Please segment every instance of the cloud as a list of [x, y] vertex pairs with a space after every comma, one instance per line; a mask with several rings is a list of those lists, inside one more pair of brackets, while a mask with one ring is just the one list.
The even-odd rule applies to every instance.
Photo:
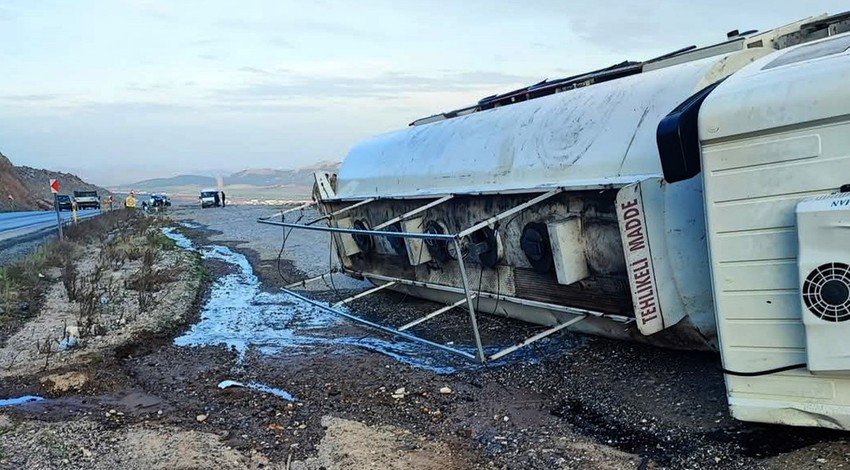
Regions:
[[173, 88], [172, 84], [164, 83], [142, 84], [134, 82], [130, 82], [124, 89], [128, 91], [147, 93], [152, 92], [158, 92], [171, 89]]
[[237, 70], [241, 72], [245, 72], [259, 75], [263, 75], [268, 76], [272, 75], [272, 72], [258, 68], [254, 67], [244, 66], [245, 67], [241, 67]]
[[[289, 20], [267, 20], [231, 18], [217, 21], [215, 25], [221, 28], [239, 31], [248, 31], [252, 32], [265, 31], [276, 34], [282, 31], [288, 31], [294, 36], [316, 33], [323, 35], [327, 34], [349, 38], [353, 37], [378, 41], [385, 40], [386, 36], [373, 30], [362, 29], [344, 24], [311, 19], [301, 18]], [[292, 46], [286, 41], [281, 39], [277, 36], [273, 36], [271, 43], [280, 46]], [[279, 40], [281, 44], [275, 44], [274, 40]]]
[[219, 110], [227, 112], [234, 112], [252, 114], [290, 114], [316, 112], [322, 111], [324, 108], [317, 106], [281, 103], [268, 103], [259, 105], [253, 102], [247, 103], [242, 102], [238, 103], [218, 103], [210, 105], [211, 109]]
[[489, 87], [495, 88], [535, 83], [541, 78], [486, 71], [474, 71], [470, 72], [447, 72], [434, 76], [426, 76], [395, 72], [386, 72], [373, 77], [331, 76], [316, 77], [301, 75], [279, 74], [267, 79], [239, 88], [220, 90], [214, 93], [215, 97], [227, 99], [245, 99], [262, 100], [288, 98], [355, 98], [388, 99], [416, 93], [440, 93], [477, 90]]
[[119, 116], [126, 119], [155, 115], [166, 115], [195, 110], [197, 107], [190, 104], [166, 103], [156, 102], [134, 101], [98, 102], [90, 101], [66, 105], [64, 108], [67, 111], [90, 114], [105, 115], [115, 117]]
[[142, 15], [160, 20], [170, 20], [175, 18], [175, 13], [169, 3], [152, 0], [125, 0], [127, 4], [141, 13]]
[[769, 29], [799, 20], [811, 15], [832, 9], [841, 11], [847, 8], [838, 0], [820, 0], [816, 2], [804, 2], [788, 0], [759, 0], [744, 2], [737, 0], [715, 0], [711, 2], [695, 2], [687, 0], [656, 0], [651, 3], [643, 2], [624, 2], [620, 0], [596, 0], [592, 2], [569, 3], [570, 11], [564, 14], [569, 21], [572, 31], [591, 44], [606, 50], [629, 54], [642, 54], [638, 57], [627, 57], [633, 59], [649, 59], [648, 54], [671, 51], [690, 45], [705, 46], [724, 41], [729, 30]]
[[56, 100], [62, 98], [62, 96], [57, 94], [27, 94], [23, 95], [12, 95], [0, 96], [0, 100], [12, 102], [48, 101]]
[[269, 39], [270, 44], [279, 48], [284, 48], [288, 49], [293, 48], [292, 43], [280, 37], [275, 36]]

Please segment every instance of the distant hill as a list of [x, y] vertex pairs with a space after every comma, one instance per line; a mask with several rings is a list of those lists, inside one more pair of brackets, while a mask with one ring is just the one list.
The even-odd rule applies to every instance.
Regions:
[[[247, 169], [222, 177], [223, 188], [228, 194], [228, 198], [255, 199], [275, 199], [291, 197], [305, 197], [310, 195], [314, 181], [313, 174], [320, 171], [336, 173], [339, 168], [339, 162], [323, 161], [311, 165], [291, 170], [271, 169]], [[199, 189], [218, 186], [217, 179], [209, 176], [195, 175], [179, 175], [173, 177], [152, 179], [121, 185], [115, 190], [126, 191], [161, 192], [176, 195], [197, 195]]]
[[31, 210], [35, 210], [39, 208], [38, 203], [18, 174], [14, 166], [7, 157], [0, 153], [0, 211]]
[[277, 186], [288, 185], [307, 185], [312, 186], [313, 182], [313, 174], [320, 171], [335, 172], [339, 169], [339, 162], [322, 161], [312, 165], [292, 170], [260, 169], [249, 169], [238, 172], [224, 178], [225, 185]]
[[126, 185], [121, 185], [119, 189], [125, 190], [163, 192], [168, 192], [167, 189], [177, 188], [190, 186], [191, 187], [216, 187], [216, 178], [208, 176], [194, 175], [179, 175], [168, 178], [158, 178], [145, 180]]
[[71, 194], [76, 190], [97, 190], [102, 197], [110, 194], [107, 190], [86, 182], [72, 174], [32, 168], [27, 166], [15, 167], [6, 156], [0, 153], [0, 211], [16, 211], [46, 209], [52, 208], [53, 197], [48, 186], [50, 179], [59, 179], [62, 194]]

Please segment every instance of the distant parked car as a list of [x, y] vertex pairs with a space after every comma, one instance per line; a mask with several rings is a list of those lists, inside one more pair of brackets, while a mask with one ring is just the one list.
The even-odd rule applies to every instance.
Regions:
[[165, 198], [160, 194], [151, 194], [150, 199], [150, 205], [155, 208], [161, 207], [165, 207]]
[[66, 211], [71, 211], [73, 207], [73, 202], [71, 197], [72, 196], [68, 195], [61, 194], [56, 197], [58, 208], [61, 211], [68, 210]]

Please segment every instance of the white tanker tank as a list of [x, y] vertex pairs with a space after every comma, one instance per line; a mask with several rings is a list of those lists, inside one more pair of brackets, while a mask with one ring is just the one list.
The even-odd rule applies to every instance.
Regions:
[[[850, 318], [850, 254], [837, 242], [850, 224], [849, 197], [835, 195], [850, 179], [850, 89], [845, 85], [850, 70], [850, 14], [810, 18], [763, 33], [730, 33], [728, 41], [701, 49], [690, 48], [652, 61], [625, 64], [488, 98], [473, 106], [421, 119], [407, 128], [364, 141], [350, 150], [337, 175], [318, 174], [314, 195], [329, 227], [283, 225], [332, 231], [341, 265], [348, 274], [371, 280], [378, 287], [399, 290], [447, 305], [424, 317], [400, 326], [372, 325], [403, 334], [459, 307], [466, 307], [477, 344], [476, 359], [495, 360], [517, 348], [493, 352], [481, 346], [476, 321], [478, 312], [507, 316], [548, 327], [524, 344], [564, 329], [679, 348], [719, 350], [723, 356], [732, 415], [746, 420], [850, 429], [850, 352], [842, 322]], [[806, 227], [795, 225], [795, 208], [807, 222]]]

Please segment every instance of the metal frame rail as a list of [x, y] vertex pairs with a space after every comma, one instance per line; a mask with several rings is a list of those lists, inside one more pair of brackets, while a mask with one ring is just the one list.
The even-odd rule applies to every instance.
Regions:
[[[463, 256], [458, 256], [457, 260], [462, 282], [462, 288], [437, 285], [411, 280], [366, 273], [359, 273], [364, 277], [385, 282], [385, 283], [330, 305], [303, 296], [291, 289], [322, 279], [331, 272], [286, 286], [283, 290], [297, 298], [322, 309], [390, 334], [427, 345], [483, 363], [499, 359], [521, 348], [570, 326], [591, 316], [608, 318], [628, 322], [627, 316], [621, 318], [587, 310], [560, 306], [487, 293], [473, 293]], [[521, 342], [503, 349], [489, 356], [485, 354], [480, 335], [475, 307], [473, 301], [477, 297], [515, 301], [531, 306], [538, 306], [577, 316], [534, 335]], [[432, 288], [462, 294], [463, 298], [397, 328], [379, 324], [354, 315], [339, 308], [351, 302], [396, 285]], [[374, 229], [367, 230], [329, 226], [317, 226], [312, 224], [324, 219], [332, 220], [333, 216], [376, 200], [367, 199], [317, 220], [302, 224], [271, 220], [267, 218], [258, 219], [259, 223], [295, 229], [354, 235], [362, 235], [430, 240], [442, 240], [454, 244], [455, 252], [461, 254], [461, 239], [487, 226], [493, 226], [500, 221], [563, 192], [563, 187], [545, 193], [454, 234], [442, 234], [407, 232], [394, 232], [379, 230], [451, 199], [451, 194], [430, 202], [379, 225]], [[475, 344], [476, 354], [431, 341], [406, 332], [410, 329], [466, 303]]]

